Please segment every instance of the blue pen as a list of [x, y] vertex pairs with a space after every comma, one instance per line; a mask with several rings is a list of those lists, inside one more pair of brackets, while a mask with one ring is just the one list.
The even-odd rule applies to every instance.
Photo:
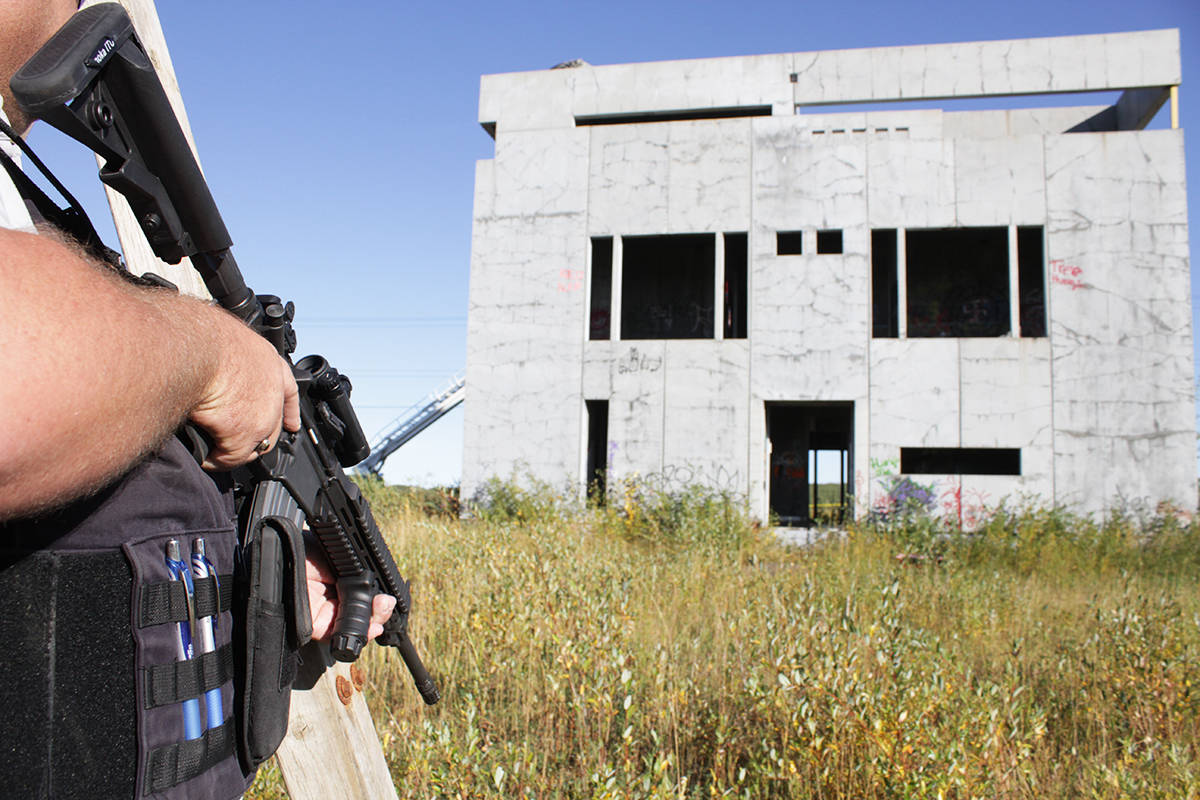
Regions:
[[[190, 571], [182, 559], [178, 541], [173, 539], [167, 542], [166, 564], [172, 580], [182, 580], [185, 586], [189, 620], [178, 623], [177, 652], [177, 660], [182, 661], [190, 660], [193, 655], [192, 637], [191, 632], [194, 621], [193, 586]], [[200, 738], [202, 733], [199, 698], [192, 698], [182, 702], [185, 738], [189, 740]]]
[[[205, 544], [203, 538], [197, 538], [193, 544], [191, 561], [193, 578], [197, 581], [202, 580], [211, 575], [216, 579], [219, 598], [219, 581], [215, 570], [205, 554]], [[197, 624], [198, 653], [201, 655], [215, 651], [214, 632], [218, 608], [212, 616], [198, 617]], [[206, 729], [218, 728], [224, 721], [220, 686], [205, 692], [206, 718]]]

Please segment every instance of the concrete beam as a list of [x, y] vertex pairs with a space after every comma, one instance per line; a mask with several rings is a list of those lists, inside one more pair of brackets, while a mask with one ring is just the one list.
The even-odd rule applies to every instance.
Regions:
[[648, 121], [663, 114], [709, 109], [728, 110], [770, 107], [776, 112], [797, 106], [1139, 89], [1177, 86], [1181, 79], [1178, 29], [1139, 32], [982, 42], [842, 50], [600, 66], [584, 64], [571, 68], [482, 76], [479, 120], [488, 130], [507, 131], [574, 126], [576, 118], [645, 114]]

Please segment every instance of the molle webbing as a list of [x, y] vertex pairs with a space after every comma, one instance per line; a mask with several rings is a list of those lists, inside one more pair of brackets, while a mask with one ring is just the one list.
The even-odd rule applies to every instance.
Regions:
[[150, 752], [147, 762], [143, 793], [148, 794], [164, 791], [199, 775], [221, 761], [232, 756], [234, 751], [234, 744], [231, 721], [226, 721], [222, 726], [205, 731], [202, 737], [161, 747]]
[[[139, 603], [138, 624], [139, 628], [171, 622], [183, 622], [189, 620], [186, 591], [182, 581], [163, 581], [139, 587]], [[233, 589], [233, 575], [223, 575], [218, 578], [210, 577], [194, 580], [193, 612], [197, 618], [211, 616], [230, 609]]]
[[209, 690], [218, 688], [233, 677], [233, 656], [231, 644], [225, 644], [216, 650], [191, 659], [152, 666], [143, 670], [145, 691], [144, 708], [149, 709], [165, 705], [174, 704], [199, 697]]

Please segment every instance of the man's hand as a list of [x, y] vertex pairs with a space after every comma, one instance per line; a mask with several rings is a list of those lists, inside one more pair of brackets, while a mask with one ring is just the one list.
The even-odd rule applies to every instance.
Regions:
[[[313, 638], [322, 641], [328, 640], [332, 634], [337, 612], [337, 593], [335, 579], [321, 553], [310, 550], [306, 552], [306, 572], [309, 600], [313, 626]], [[396, 604], [396, 599], [390, 595], [378, 594], [373, 599], [371, 619], [368, 634], [368, 640], [372, 640], [383, 633], [383, 624], [391, 617]]]
[[264, 338], [255, 333], [230, 314], [214, 307], [213, 334], [222, 341], [220, 350], [228, 355], [220, 361], [200, 400], [189, 412], [188, 419], [205, 430], [213, 440], [213, 447], [203, 465], [206, 469], [231, 469], [252, 460], [266, 450], [259, 449], [259, 443], [265, 441], [273, 448], [283, 428], [293, 433], [300, 428], [300, 418], [297, 385], [289, 365]]
[[227, 469], [254, 459], [259, 442], [275, 443], [281, 428], [299, 430], [297, 390], [289, 367], [268, 342], [221, 308], [167, 291], [133, 286], [108, 269], [89, 262], [77, 247], [56, 238], [0, 229], [0, 348], [8, 377], [0, 385], [0, 520], [40, 512], [101, 488], [162, 444], [186, 418], [204, 428], [215, 443], [208, 465]]

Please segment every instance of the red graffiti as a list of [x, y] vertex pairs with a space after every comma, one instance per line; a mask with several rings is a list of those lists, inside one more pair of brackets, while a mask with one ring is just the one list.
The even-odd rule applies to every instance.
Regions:
[[939, 498], [944, 516], [948, 520], [957, 520], [959, 529], [968, 531], [973, 530], [980, 526], [987, 518], [987, 505], [989, 497], [988, 493], [977, 489], [963, 489], [960, 483], [943, 492]]
[[1065, 286], [1073, 290], [1089, 287], [1081, 278], [1083, 271], [1081, 267], [1067, 263], [1060, 259], [1050, 260], [1051, 279], [1053, 283]]

